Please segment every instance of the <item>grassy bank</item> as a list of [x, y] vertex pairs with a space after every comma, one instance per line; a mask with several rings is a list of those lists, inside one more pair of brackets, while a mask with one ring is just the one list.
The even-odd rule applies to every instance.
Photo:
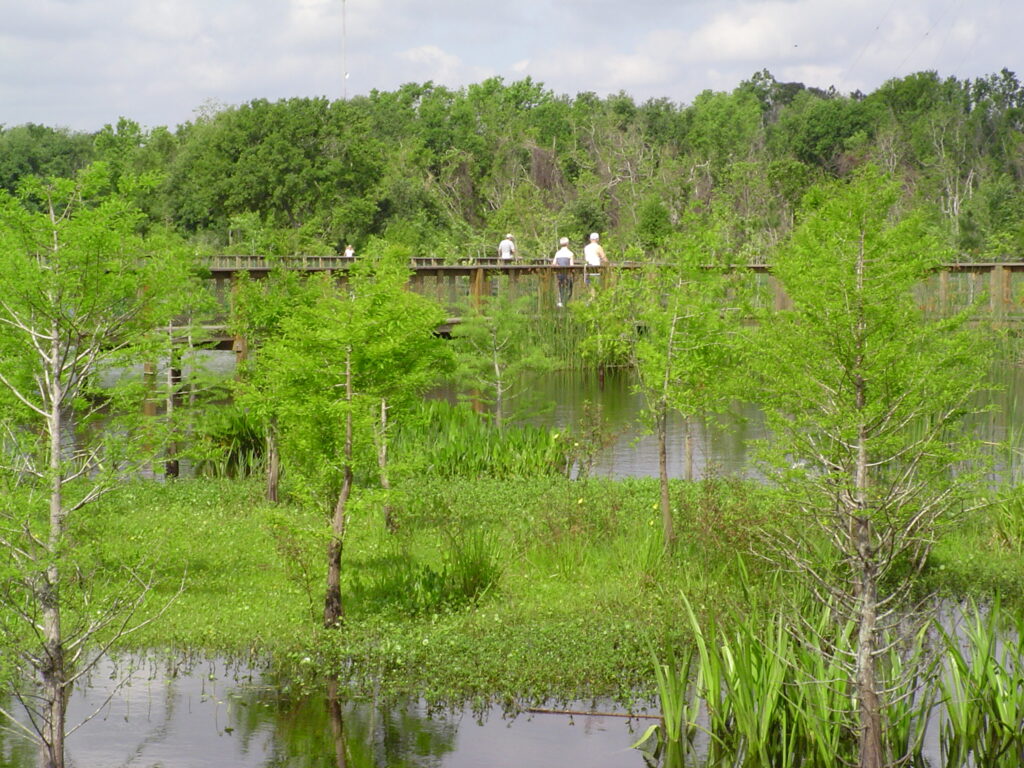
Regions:
[[[651, 693], [654, 681], [648, 643], [689, 645], [683, 594], [700, 613], [726, 622], [734, 614], [768, 613], [786, 600], [788, 586], [756, 552], [757, 530], [786, 512], [770, 490], [758, 485], [725, 481], [673, 485], [673, 500], [683, 544], [672, 558], [662, 556], [655, 481], [545, 478], [533, 480], [426, 481], [392, 492], [399, 528], [392, 534], [383, 526], [382, 497], [366, 493], [355, 502], [344, 551], [346, 625], [334, 633], [320, 629], [326, 525], [322, 517], [285, 504], [265, 505], [258, 483], [210, 480], [135, 484], [108, 498], [75, 534], [89, 545], [84, 577], [113, 590], [128, 577], [121, 567], [134, 564], [138, 576], [153, 575], [155, 587], [139, 615], [164, 614], [126, 640], [126, 647], [271, 659], [287, 674], [339, 670], [352, 692], [415, 693], [436, 701], [500, 698], [509, 702], [613, 696], [625, 700]], [[977, 595], [988, 590], [1021, 595], [1024, 563], [997, 527], [1007, 521], [993, 509], [945, 532], [927, 573], [928, 587]]]

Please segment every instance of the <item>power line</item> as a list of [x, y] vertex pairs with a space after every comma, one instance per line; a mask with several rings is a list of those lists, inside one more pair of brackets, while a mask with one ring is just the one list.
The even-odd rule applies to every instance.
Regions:
[[922, 44], [941, 21], [943, 21], [955, 4], [962, 5], [963, 0], [953, 0], [937, 18], [933, 22], [895, 69], [895, 73], [899, 73], [910, 58], [915, 54]]
[[875, 25], [873, 33], [864, 43], [852, 62], [847, 68], [840, 78], [840, 83], [845, 82], [868, 48], [874, 41], [878, 32], [885, 23], [896, 4], [900, 0], [891, 0], [890, 4], [877, 25]]

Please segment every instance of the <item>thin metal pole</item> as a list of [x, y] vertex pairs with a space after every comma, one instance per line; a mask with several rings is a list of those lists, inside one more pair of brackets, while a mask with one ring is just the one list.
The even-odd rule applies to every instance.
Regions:
[[347, 37], [346, 14], [346, 0], [342, 0], [342, 38], [343, 76], [343, 100], [347, 100], [347, 82], [349, 75], [347, 67]]

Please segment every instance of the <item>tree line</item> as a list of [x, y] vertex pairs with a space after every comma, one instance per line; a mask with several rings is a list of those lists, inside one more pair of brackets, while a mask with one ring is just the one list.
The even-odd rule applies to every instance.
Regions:
[[638, 103], [625, 92], [603, 98], [590, 93], [558, 95], [529, 79], [508, 83], [497, 77], [456, 90], [429, 82], [334, 102], [325, 98], [257, 99], [239, 106], [206, 106], [182, 126], [145, 129], [125, 116], [92, 135], [32, 124], [0, 128], [0, 187], [13, 191], [25, 176], [70, 176], [96, 159], [109, 164], [115, 176], [149, 174], [157, 180], [137, 201], [150, 218], [181, 233], [203, 250], [270, 254], [340, 253], [349, 242], [361, 250], [375, 236], [428, 256], [490, 255], [503, 233], [515, 232], [521, 255], [546, 256], [562, 234], [580, 242], [587, 232], [598, 231], [611, 252], [665, 258], [670, 237], [698, 220], [718, 226], [735, 261], [757, 261], [791, 232], [800, 199], [813, 185], [848, 176], [858, 166], [875, 164], [902, 181], [901, 207], [921, 211], [937, 238], [965, 260], [1017, 259], [1024, 251], [1024, 90], [1014, 73], [1004, 69], [996, 75], [963, 80], [927, 71], [888, 81], [872, 93], [843, 94], [776, 80], [768, 71], [758, 72], [729, 92], [704, 91], [686, 106], [663, 98]]

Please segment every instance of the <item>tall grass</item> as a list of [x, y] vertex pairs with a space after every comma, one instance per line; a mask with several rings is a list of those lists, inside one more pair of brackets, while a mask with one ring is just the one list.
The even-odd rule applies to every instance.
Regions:
[[994, 502], [992, 508], [992, 527], [999, 543], [1009, 551], [1018, 556], [1024, 554], [1024, 487], [1015, 486], [999, 496]]
[[940, 681], [944, 705], [941, 729], [941, 745], [944, 766], [974, 765], [999, 768], [1024, 765], [1024, 616], [1007, 616], [997, 602], [984, 611], [973, 605], [965, 614], [961, 625], [943, 633], [947, 664]]
[[394, 460], [413, 470], [443, 477], [468, 477], [489, 476], [499, 478], [531, 477], [566, 473], [570, 465], [569, 442], [564, 433], [557, 430], [529, 425], [506, 425], [501, 431], [495, 428], [490, 417], [476, 412], [466, 404], [453, 405], [445, 401], [431, 400], [422, 403], [419, 417], [403, 423], [396, 432], [392, 445]]
[[446, 545], [439, 563], [419, 559], [400, 544], [394, 545], [390, 551], [378, 557], [373, 570], [354, 573], [351, 578], [351, 597], [365, 611], [391, 611], [406, 615], [434, 614], [461, 609], [475, 604], [499, 583], [504, 567], [504, 553], [496, 537], [482, 528], [456, 531], [446, 537]]
[[193, 460], [195, 475], [202, 476], [236, 478], [252, 476], [262, 471], [264, 467], [266, 434], [262, 423], [244, 408], [233, 404], [222, 404], [203, 409], [195, 425], [192, 442], [185, 454]]
[[[852, 694], [848, 659], [852, 658], [856, 626], [851, 622], [838, 622], [829, 607], [805, 600], [796, 613], [779, 612], [769, 617], [753, 614], [731, 617], [727, 625], [713, 618], [701, 619], [684, 596], [686, 619], [693, 641], [692, 651], [678, 663], [672, 650], [664, 662], [655, 660], [655, 675], [664, 722], [663, 740], [677, 743], [685, 751], [696, 751], [693, 741], [702, 717], [707, 766], [825, 768], [857, 761], [856, 702]], [[920, 763], [934, 693], [922, 693], [912, 684], [906, 696], [893, 698], [884, 711], [886, 749], [894, 763]], [[883, 641], [888, 650], [879, 663], [884, 688], [906, 677], [911, 665], [924, 657], [923, 632], [905, 642]]]

